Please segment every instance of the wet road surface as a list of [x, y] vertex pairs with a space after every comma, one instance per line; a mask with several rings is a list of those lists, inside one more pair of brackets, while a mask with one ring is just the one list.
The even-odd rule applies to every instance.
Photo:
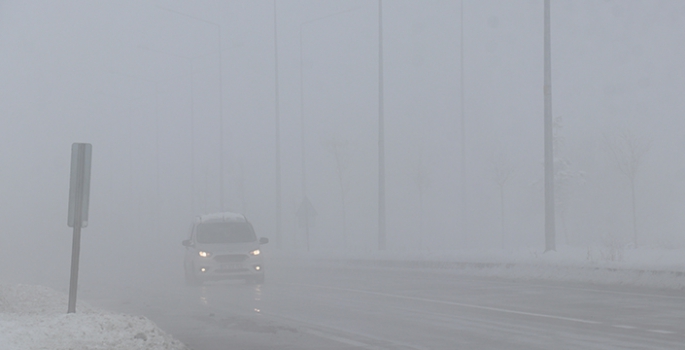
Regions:
[[194, 350], [233, 349], [570, 349], [681, 349], [685, 343], [685, 294], [681, 291], [619, 286], [601, 286], [567, 282], [519, 281], [501, 278], [477, 277], [447, 270], [372, 268], [340, 263], [280, 259], [268, 262], [267, 281], [262, 285], [249, 285], [239, 281], [214, 282], [198, 287], [186, 287], [177, 273], [161, 274], [154, 282], [146, 283], [87, 286], [83, 301], [118, 312], [144, 315]]

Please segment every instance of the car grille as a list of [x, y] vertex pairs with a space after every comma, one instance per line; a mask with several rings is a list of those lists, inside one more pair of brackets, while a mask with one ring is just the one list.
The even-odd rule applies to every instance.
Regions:
[[241, 268], [237, 269], [216, 269], [215, 272], [218, 273], [239, 273], [246, 272], [250, 271], [246, 268]]
[[246, 260], [247, 260], [248, 256], [244, 254], [232, 254], [228, 255], [219, 255], [215, 256], [214, 260], [218, 262], [224, 263], [231, 262], [242, 262]]

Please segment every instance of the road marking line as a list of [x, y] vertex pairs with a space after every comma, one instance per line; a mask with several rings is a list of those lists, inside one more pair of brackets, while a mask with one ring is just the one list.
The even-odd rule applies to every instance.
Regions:
[[613, 327], [617, 328], [630, 330], [635, 329], [636, 329], [636, 327], [627, 325], [613, 325]]
[[545, 288], [571, 290], [585, 291], [589, 292], [609, 294], [615, 294], [634, 297], [650, 297], [655, 298], [678, 299], [685, 299], [685, 297], [672, 295], [665, 295], [644, 293], [628, 292], [608, 290], [595, 289], [589, 288], [573, 287], [561, 286], [552, 286], [541, 284], [530, 284], [530, 286], [537, 286]]
[[366, 349], [375, 350], [381, 350], [381, 348], [377, 346], [372, 346], [372, 345], [346, 338], [344, 338], [328, 334], [311, 329], [307, 329], [306, 332], [319, 337], [328, 339], [333, 340], [345, 344]]
[[[528, 316], [552, 319], [560, 320], [579, 323], [598, 325], [603, 324], [602, 322], [575, 318], [535, 313], [492, 307], [454, 302], [407, 296], [385, 293], [346, 288], [306, 284], [300, 284], [290, 283], [293, 285], [343, 291], [379, 296], [396, 298], [401, 299], [428, 302], [477, 309]], [[676, 334], [672, 331], [654, 329], [651, 330], [647, 329], [648, 332], [660, 334]], [[631, 330], [638, 329], [637, 327], [626, 325], [612, 325], [612, 327], [617, 328]]]
[[418, 301], [442, 304], [484, 310], [520, 315], [560, 320], [579, 323], [597, 325], [603, 323], [597, 321], [587, 320], [575, 318], [551, 315], [527, 312], [500, 308], [483, 306], [479, 305], [460, 303], [447, 301], [443, 301], [417, 297], [406, 296], [384, 293], [360, 290], [344, 288], [333, 287], [303, 284], [298, 285], [304, 286], [320, 288], [337, 290], [387, 297], [391, 297], [401, 299]]
[[[286, 316], [276, 313], [267, 312], [262, 314], [297, 323], [307, 328], [302, 332], [309, 332], [314, 335], [326, 338], [333, 340], [340, 341], [345, 344], [365, 347], [369, 349], [401, 349], [424, 350], [429, 350], [426, 348], [386, 339], [367, 334], [360, 333], [337, 327], [323, 324], [310, 320], [298, 318], [290, 316]], [[352, 340], [349, 336], [355, 336], [359, 338], [365, 339], [366, 343], [359, 341]], [[337, 336], [330, 334], [333, 332], [345, 335]], [[380, 345], [371, 345], [375, 343]], [[349, 343], [354, 341], [355, 344]]]

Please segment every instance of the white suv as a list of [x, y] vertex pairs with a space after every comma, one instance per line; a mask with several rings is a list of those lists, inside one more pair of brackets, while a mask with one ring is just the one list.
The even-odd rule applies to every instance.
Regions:
[[185, 279], [188, 285], [198, 285], [210, 280], [237, 279], [243, 279], [249, 283], [264, 283], [264, 266], [260, 245], [268, 243], [268, 238], [257, 239], [253, 227], [242, 214], [226, 212], [199, 216], [194, 220], [189, 238], [181, 242], [186, 248], [184, 263]]

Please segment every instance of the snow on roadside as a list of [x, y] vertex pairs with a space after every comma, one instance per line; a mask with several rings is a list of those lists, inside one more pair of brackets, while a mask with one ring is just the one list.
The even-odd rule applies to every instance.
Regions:
[[530, 249], [479, 249], [459, 251], [422, 251], [400, 252], [396, 251], [374, 252], [358, 252], [351, 254], [341, 254], [329, 253], [311, 254], [307, 257], [322, 261], [335, 261], [364, 266], [384, 268], [421, 268], [437, 270], [455, 270], [466, 274], [528, 280], [532, 279], [582, 282], [599, 284], [630, 285], [675, 289], [685, 289], [685, 249], [664, 249], [645, 247], [638, 248], [576, 247], [561, 246], [555, 251], [544, 253], [540, 250]]
[[101, 350], [155, 350], [159, 349], [178, 350], [187, 350], [186, 346], [161, 330], [151, 321], [141, 316], [119, 314], [93, 308], [82, 302], [77, 302], [77, 313], [67, 314], [68, 296], [46, 287], [27, 285], [0, 285], [0, 350], [31, 350], [46, 349], [57, 350], [78, 349]]

